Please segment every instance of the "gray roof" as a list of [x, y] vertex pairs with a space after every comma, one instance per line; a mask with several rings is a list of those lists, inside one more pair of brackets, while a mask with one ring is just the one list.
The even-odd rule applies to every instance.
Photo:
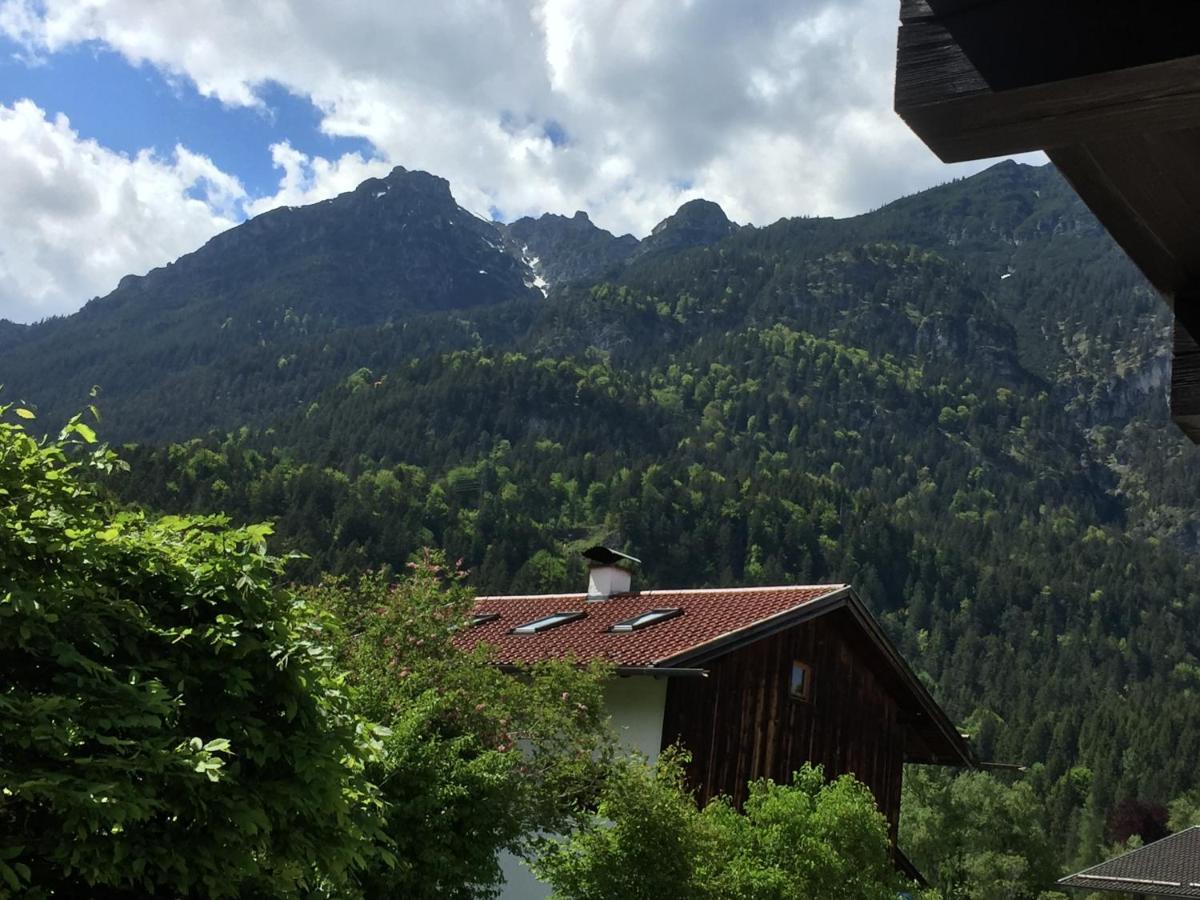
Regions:
[[1062, 879], [1058, 882], [1059, 886], [1096, 891], [1109, 891], [1169, 898], [1194, 898], [1200, 900], [1200, 826], [1195, 826]]

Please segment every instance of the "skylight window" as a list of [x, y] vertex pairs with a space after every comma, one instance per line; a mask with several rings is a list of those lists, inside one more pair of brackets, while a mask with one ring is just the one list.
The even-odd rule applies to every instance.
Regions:
[[570, 611], [568, 612], [560, 612], [523, 624], [512, 629], [511, 634], [536, 634], [583, 617], [587, 614], [580, 611]]
[[500, 618], [500, 614], [493, 612], [485, 612], [483, 613], [477, 613], [472, 615], [469, 627], [473, 627], [492, 622]]
[[682, 608], [657, 608], [616, 623], [611, 626], [610, 631], [616, 633], [633, 632], [682, 614]]

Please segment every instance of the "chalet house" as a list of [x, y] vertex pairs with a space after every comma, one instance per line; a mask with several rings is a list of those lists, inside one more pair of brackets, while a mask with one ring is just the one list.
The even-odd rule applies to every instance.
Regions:
[[[839, 584], [721, 589], [633, 591], [627, 564], [635, 559], [599, 546], [586, 552], [591, 564], [588, 593], [478, 597], [475, 604], [475, 624], [459, 639], [465, 646], [483, 642], [495, 647], [498, 664], [516, 666], [553, 658], [602, 659], [616, 667], [606, 695], [608, 711], [624, 746], [654, 760], [663, 748], [679, 742], [693, 755], [687, 776], [700, 802], [723, 793], [742, 803], [750, 780], [767, 777], [783, 783], [806, 762], [822, 765], [828, 777], [851, 773], [872, 791], [889, 824], [893, 845], [897, 834], [903, 766], [906, 762], [977, 767], [971, 748], [894, 647], [851, 586]], [[548, 891], [514, 860], [505, 860], [505, 900], [545, 897]]]

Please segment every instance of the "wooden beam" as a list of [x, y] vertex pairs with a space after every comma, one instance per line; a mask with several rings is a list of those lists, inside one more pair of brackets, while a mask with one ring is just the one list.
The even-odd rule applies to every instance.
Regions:
[[1133, 135], [1095, 145], [1084, 145], [1050, 151], [1052, 160], [1092, 211], [1173, 308], [1175, 319], [1170, 405], [1172, 419], [1195, 442], [1200, 444], [1200, 345], [1193, 336], [1200, 335], [1200, 173], [1190, 161], [1200, 157], [1200, 133], [1184, 132], [1161, 135]]
[[1174, 354], [1171, 379], [1170, 408], [1172, 419], [1193, 442], [1200, 444], [1200, 344], [1193, 335], [1200, 334], [1200, 315], [1195, 314], [1200, 308], [1200, 303], [1184, 303], [1177, 305], [1177, 311], [1186, 311], [1186, 317], [1192, 321], [1181, 320], [1177, 314], [1174, 329]]
[[1200, 4], [1189, 0], [1167, 0], [1145, 5], [1099, 0], [903, 0], [898, 43], [895, 109], [941, 159], [950, 162], [1081, 143], [1128, 131], [1165, 131], [1200, 125]]
[[901, 8], [900, 19], [902, 23], [929, 20], [955, 14], [977, 7], [993, 4], [997, 0], [943, 0], [939, 3], [935, 0], [901, 0]]
[[1164, 168], [1153, 144], [1135, 133], [1125, 139], [1048, 150], [1050, 158], [1092, 212], [1157, 289], [1170, 299], [1200, 277], [1200, 192], [1188, 203], [1174, 169]]

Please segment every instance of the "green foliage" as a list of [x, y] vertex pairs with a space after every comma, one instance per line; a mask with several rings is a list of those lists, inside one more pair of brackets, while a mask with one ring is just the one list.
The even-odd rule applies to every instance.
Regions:
[[1059, 895], [1045, 892], [1060, 876], [1052, 837], [1045, 831], [1046, 806], [1031, 784], [1023, 780], [1008, 784], [985, 772], [970, 772], [961, 774], [910, 766], [905, 775], [900, 845], [945, 900], [1028, 900]]
[[794, 775], [792, 785], [784, 786], [765, 780], [752, 783], [743, 815], [738, 815], [725, 803], [710, 804], [704, 811], [726, 827], [725, 852], [730, 860], [727, 871], [718, 876], [716, 896], [745, 900], [785, 900], [792, 897], [819, 896], [833, 900], [892, 900], [910, 886], [896, 872], [890, 860], [887, 826], [868, 789], [848, 775], [826, 783], [821, 768], [806, 766]]
[[826, 900], [894, 900], [907, 886], [890, 864], [886, 823], [866, 788], [848, 776], [826, 783], [820, 768], [804, 767], [787, 787], [765, 780], [753, 783], [742, 814], [720, 797], [699, 811], [684, 785], [680, 754], [668, 750], [652, 769], [634, 760], [616, 768], [607, 783], [590, 826], [565, 839], [547, 840], [532, 867], [561, 900], [770, 900], [818, 896]]
[[342, 891], [373, 853], [378, 801], [362, 773], [371, 752], [340, 691], [315, 618], [302, 602], [274, 586], [281, 564], [263, 550], [268, 526], [232, 529], [220, 517], [151, 519], [129, 511], [114, 515], [88, 482], [122, 464], [77, 416], [54, 441], [37, 442], [18, 424], [0, 420], [0, 744], [0, 874], [10, 887], [37, 896], [147, 896], [225, 897]]
[[711, 896], [707, 870], [720, 846], [720, 835], [704, 820], [683, 784], [683, 769], [672, 755], [666, 753], [652, 770], [634, 759], [615, 766], [604, 786], [594, 821], [567, 839], [547, 839], [531, 866], [536, 875], [554, 888], [554, 896], [563, 900], [689, 900]]
[[1170, 816], [1168, 822], [1168, 827], [1172, 832], [1176, 832], [1200, 825], [1200, 790], [1194, 790], [1171, 801], [1168, 806]]
[[388, 726], [381, 733], [382, 755], [367, 768], [386, 805], [386, 830], [396, 854], [394, 865], [377, 864], [361, 878], [367, 896], [400, 896], [414, 900], [458, 900], [489, 895], [501, 880], [496, 853], [503, 848], [521, 852], [531, 834], [572, 828], [580, 804], [594, 794], [612, 752], [601, 688], [607, 671], [598, 666], [582, 670], [568, 661], [542, 664], [518, 677], [490, 665], [486, 647], [467, 652], [454, 645], [453, 636], [467, 626], [473, 596], [456, 570], [435, 554], [424, 554], [395, 584], [381, 571], [354, 580], [330, 579], [304, 593], [312, 603], [330, 611], [343, 625], [336, 633], [336, 647], [356, 706], [363, 715]]

